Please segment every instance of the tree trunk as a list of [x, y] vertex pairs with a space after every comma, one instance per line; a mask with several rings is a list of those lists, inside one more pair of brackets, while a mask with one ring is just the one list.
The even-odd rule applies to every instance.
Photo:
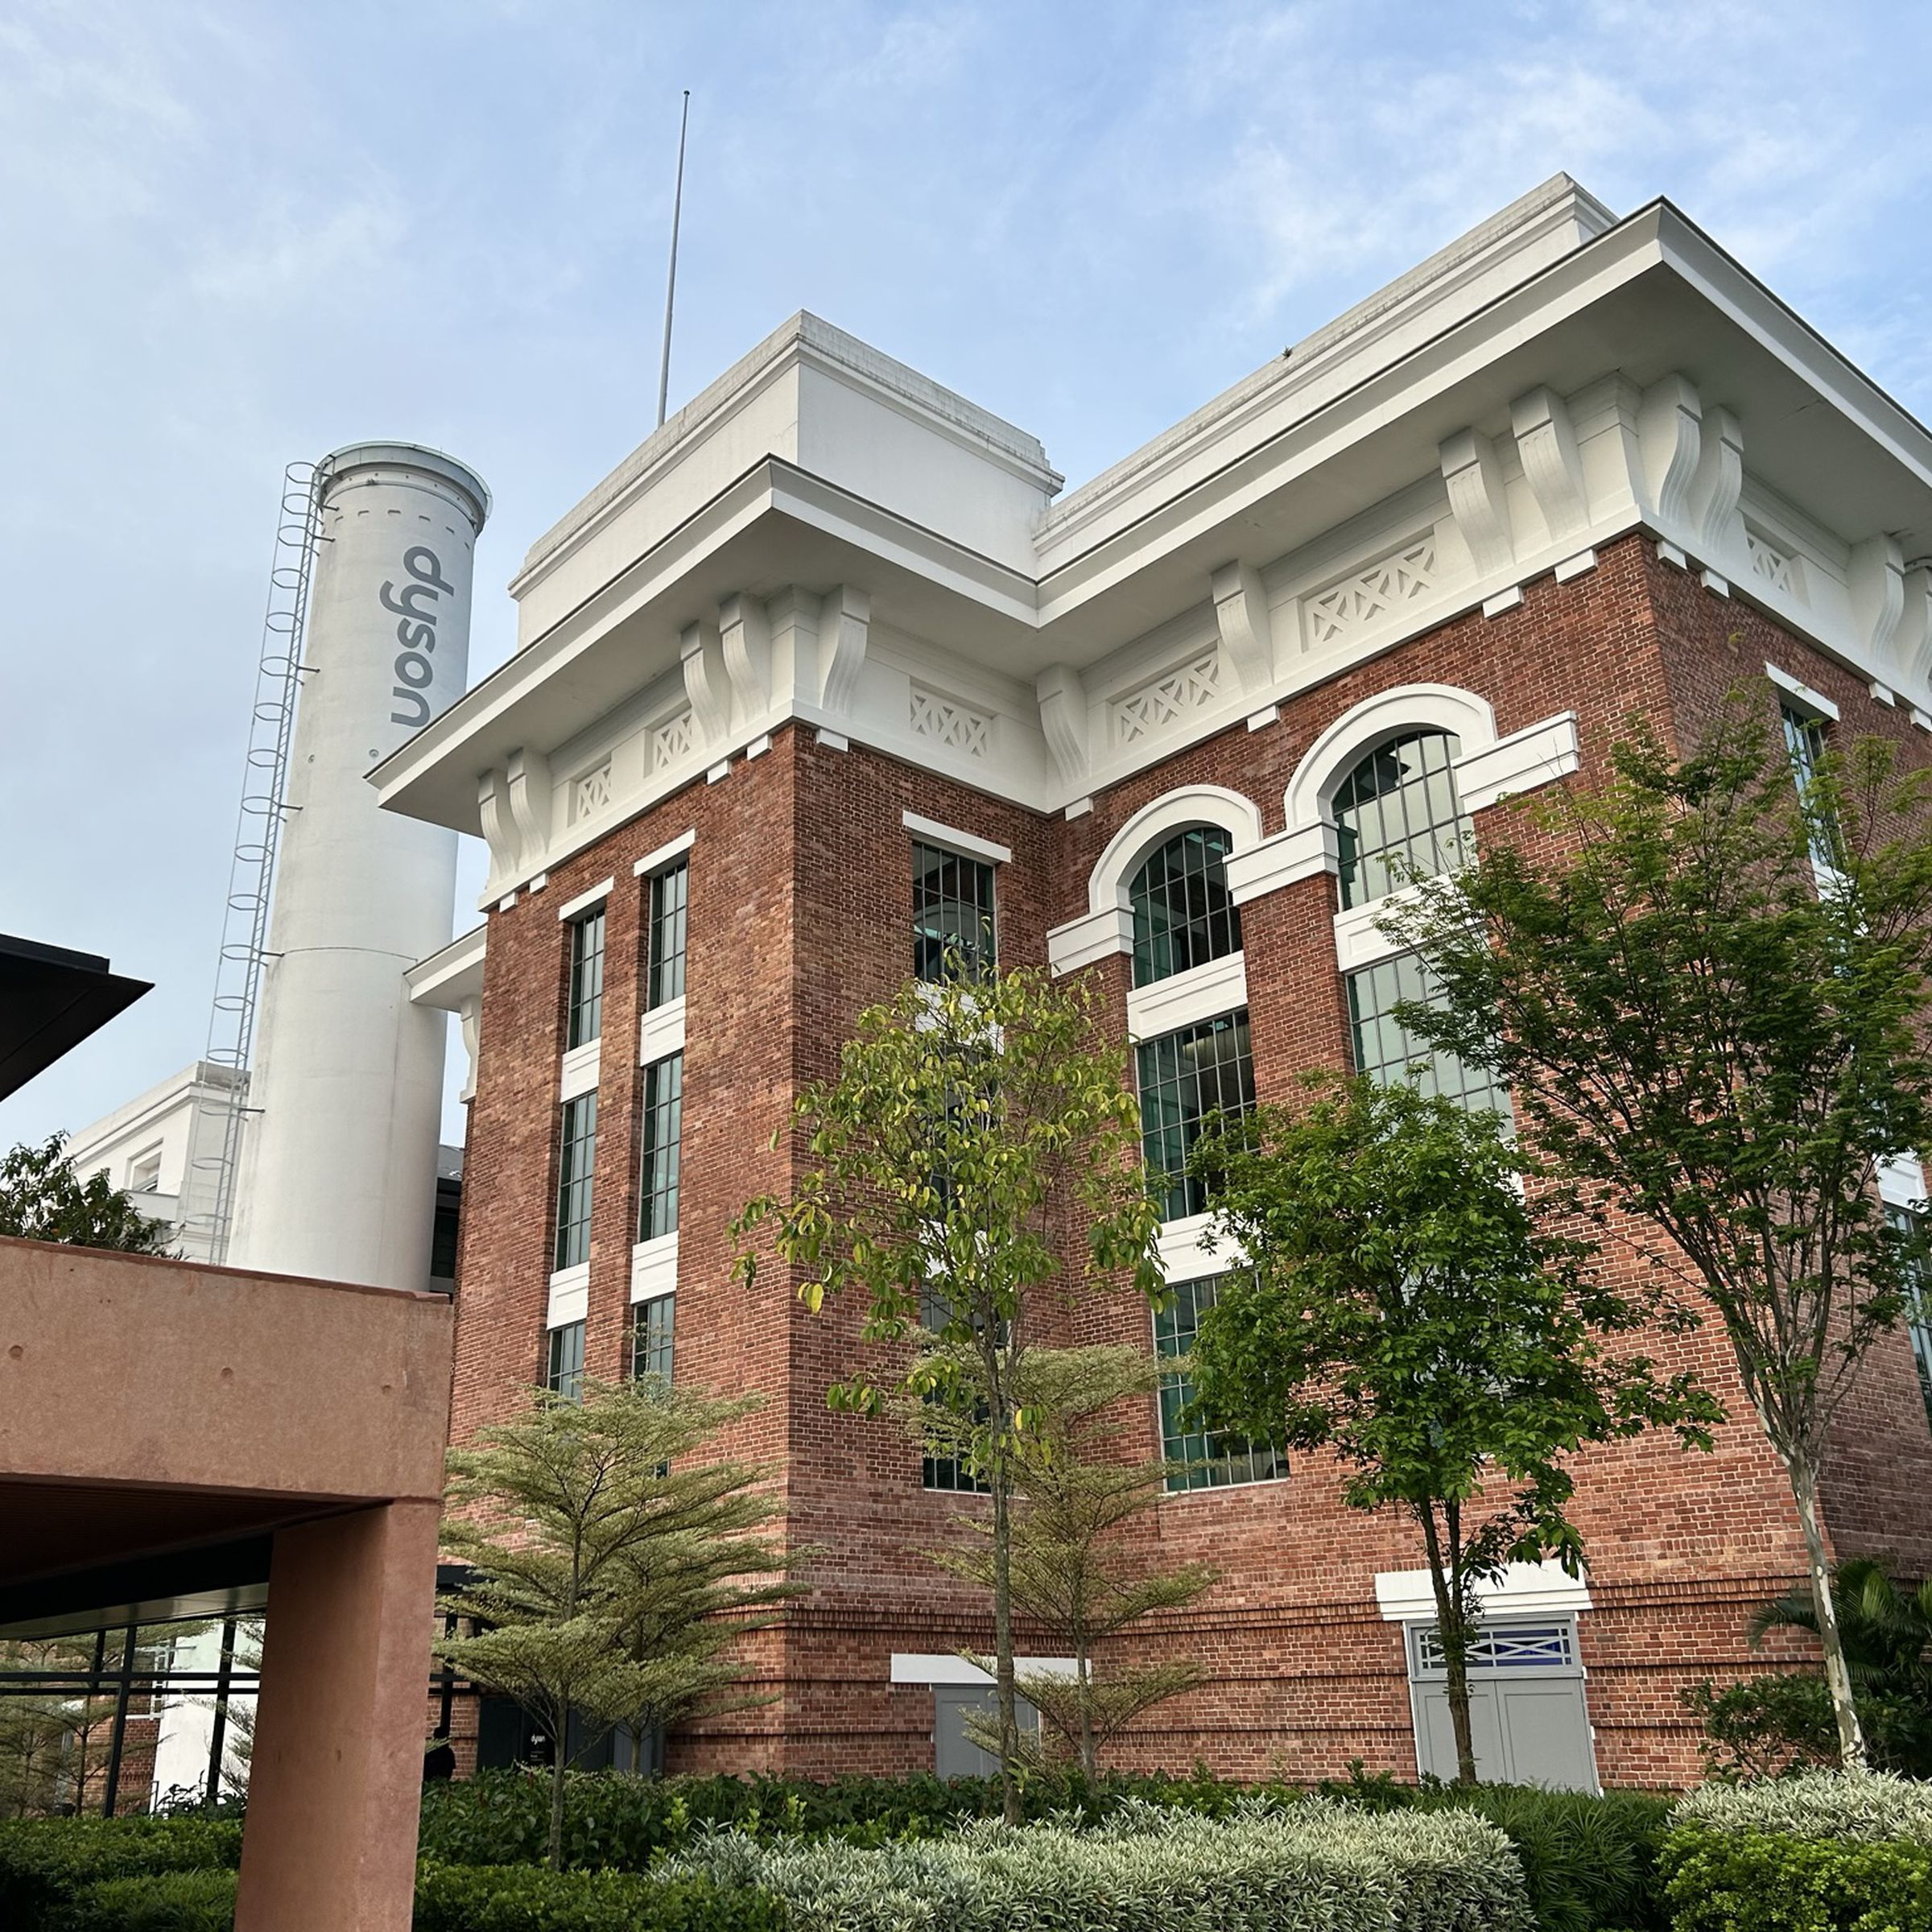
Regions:
[[1793, 1491], [1806, 1546], [1827, 1682], [1838, 1735], [1841, 1766], [1848, 1769], [1864, 1769], [1868, 1764], [1865, 1742], [1857, 1711], [1831, 1585], [1830, 1566], [1817, 1506], [1817, 1472], [1808, 1453], [1798, 1452], [1786, 1457]]
[[1092, 1725], [1092, 1699], [1090, 1660], [1084, 1639], [1076, 1645], [1076, 1691], [1080, 1728], [1079, 1750], [1083, 1773], [1091, 1781], [1097, 1777], [1097, 1753]]
[[1013, 1765], [1017, 1753], [1017, 1718], [1014, 1678], [1010, 1559], [1010, 1486], [1008, 1461], [1004, 1453], [996, 1448], [992, 1461], [993, 1566], [996, 1674], [1003, 1812], [1007, 1824], [1016, 1825], [1021, 1822], [1021, 1808]]
[[547, 1854], [548, 1868], [555, 1872], [563, 1870], [563, 1844], [569, 1711], [567, 1704], [563, 1710], [561, 1722], [552, 1740], [553, 1767]]
[[1468, 1671], [1468, 1653], [1470, 1633], [1459, 1575], [1453, 1583], [1447, 1571], [1432, 1505], [1418, 1510], [1423, 1529], [1431, 1583], [1438, 1611], [1438, 1633], [1444, 1656], [1446, 1693], [1457, 1759], [1457, 1785], [1472, 1787], [1478, 1781], [1474, 1748]]

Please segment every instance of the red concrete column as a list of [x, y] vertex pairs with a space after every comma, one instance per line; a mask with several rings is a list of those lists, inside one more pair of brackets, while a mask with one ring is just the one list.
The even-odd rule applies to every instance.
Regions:
[[275, 1538], [236, 1918], [237, 1932], [407, 1932], [411, 1913], [440, 1506], [433, 1502], [404, 1501], [277, 1532]]

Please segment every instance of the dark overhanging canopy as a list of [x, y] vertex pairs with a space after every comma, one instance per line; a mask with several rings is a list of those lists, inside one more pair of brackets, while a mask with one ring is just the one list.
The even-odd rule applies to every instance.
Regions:
[[151, 984], [114, 974], [106, 959], [0, 934], [0, 1100], [7, 1097], [151, 989]]

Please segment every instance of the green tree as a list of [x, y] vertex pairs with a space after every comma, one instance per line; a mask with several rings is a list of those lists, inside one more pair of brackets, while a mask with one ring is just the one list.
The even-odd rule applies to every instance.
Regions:
[[1863, 1763], [1864, 1744], [1833, 1600], [1819, 1494], [1831, 1429], [1868, 1347], [1897, 1321], [1925, 1253], [1923, 1232], [1889, 1224], [1875, 1185], [1880, 1160], [1932, 1146], [1932, 1061], [1924, 1048], [1932, 1005], [1932, 774], [1898, 774], [1889, 747], [1873, 740], [1822, 758], [1799, 727], [1781, 737], [1764, 688], [1735, 693], [1697, 746], [1680, 762], [1642, 724], [1613, 749], [1608, 777], [1534, 806], [1463, 872], [1393, 909], [1386, 928], [1419, 949], [1441, 993], [1439, 1003], [1398, 1010], [1411, 1032], [1499, 1075], [1538, 1151], [1595, 1198], [1660, 1228], [1671, 1245], [1666, 1259], [1698, 1286], [1724, 1320], [1743, 1388], [1787, 1472], [1807, 1558], [1843, 1763]]
[[[1932, 1579], [1914, 1583], [1898, 1580], [1881, 1558], [1856, 1557], [1843, 1559], [1832, 1570], [1832, 1594], [1864, 1735], [1875, 1767], [1909, 1777], [1932, 1777]], [[1821, 1678], [1807, 1671], [1765, 1675], [1715, 1689], [1707, 1680], [1685, 1692], [1684, 1702], [1705, 1725], [1707, 1758], [1720, 1776], [1768, 1776], [1831, 1761], [1837, 1753], [1831, 1698]], [[1777, 1630], [1820, 1631], [1818, 1607], [1808, 1585], [1797, 1585], [1758, 1609], [1748, 1624], [1753, 1648]]]
[[697, 1459], [719, 1430], [759, 1406], [758, 1397], [722, 1398], [651, 1379], [615, 1385], [586, 1383], [581, 1405], [540, 1392], [526, 1416], [480, 1431], [475, 1447], [451, 1451], [444, 1547], [474, 1567], [469, 1585], [442, 1600], [440, 1608], [464, 1622], [436, 1651], [457, 1672], [516, 1700], [552, 1740], [553, 1768], [548, 1860], [560, 1868], [564, 1786], [572, 1719], [593, 1738], [619, 1728], [642, 1735], [700, 1711], [712, 1713], [761, 1701], [733, 1691], [742, 1670], [731, 1650], [742, 1633], [769, 1620], [755, 1614], [788, 1595], [786, 1554], [758, 1534], [778, 1509], [762, 1486], [768, 1472], [741, 1461]]
[[167, 1253], [172, 1235], [168, 1225], [145, 1216], [127, 1191], [113, 1187], [102, 1174], [80, 1179], [64, 1153], [68, 1137], [58, 1133], [38, 1146], [21, 1143], [0, 1158], [0, 1236], [143, 1253]]
[[1460, 1783], [1476, 1781], [1467, 1666], [1479, 1618], [1476, 1587], [1512, 1562], [1555, 1558], [1575, 1574], [1583, 1548], [1568, 1510], [1575, 1485], [1567, 1459], [1583, 1446], [1669, 1426], [1687, 1444], [1707, 1448], [1718, 1406], [1689, 1374], [1660, 1377], [1649, 1356], [1612, 1344], [1651, 1325], [1680, 1329], [1693, 1319], [1656, 1295], [1618, 1293], [1593, 1272], [1593, 1244], [1542, 1226], [1518, 1184], [1524, 1166], [1498, 1119], [1402, 1085], [1328, 1080], [1298, 1109], [1265, 1108], [1231, 1127], [1212, 1122], [1195, 1157], [1212, 1190], [1212, 1242], [1239, 1250], [1248, 1271], [1230, 1275], [1201, 1327], [1192, 1362], [1198, 1406], [1207, 1424], [1282, 1447], [1330, 1450], [1344, 1466], [1344, 1500], [1357, 1509], [1401, 1509], [1420, 1527], [1435, 1598]]
[[[1035, 1422], [1024, 1397], [1028, 1355], [1041, 1341], [1045, 1298], [1055, 1288], [1069, 1298], [1092, 1278], [1126, 1275], [1145, 1293], [1158, 1284], [1158, 1219], [1140, 1170], [1138, 1109], [1125, 1084], [1124, 1055], [1101, 1039], [1097, 997], [1087, 985], [1056, 986], [1037, 970], [907, 982], [892, 1001], [863, 1012], [833, 1079], [810, 1086], [795, 1105], [801, 1168], [791, 1199], [753, 1200], [737, 1223], [741, 1271], [749, 1282], [758, 1265], [753, 1242], [766, 1230], [779, 1260], [803, 1276], [799, 1292], [812, 1309], [848, 1290], [865, 1299], [865, 1340], [891, 1346], [829, 1392], [833, 1408], [876, 1414], [895, 1395], [926, 1400], [958, 1418], [968, 1463], [989, 1492], [1000, 1752], [1006, 1817], [1018, 1821], [1018, 1728], [1013, 1658], [1012, 1521], [1018, 1451]], [[940, 1346], [910, 1355], [902, 1345], [929, 1329]]]
[[[1020, 1404], [1034, 1422], [1014, 1441], [1010, 1575], [1013, 1605], [1071, 1654], [1074, 1675], [1018, 1672], [1016, 1686], [1061, 1736], [1089, 1778], [1098, 1774], [1100, 1752], [1140, 1715], [1203, 1681], [1202, 1666], [1184, 1659], [1136, 1666], [1096, 1664], [1096, 1649], [1155, 1611], [1185, 1608], [1213, 1585], [1219, 1573], [1197, 1563], [1162, 1569], [1123, 1542], [1122, 1532], [1158, 1501], [1174, 1463], [1122, 1459], [1123, 1403], [1150, 1401], [1166, 1364], [1131, 1347], [1035, 1348], [1026, 1359]], [[990, 1521], [980, 1517], [960, 1520], [974, 1543], [929, 1553], [943, 1568], [989, 1588], [994, 1580]], [[931, 1455], [969, 1456], [975, 1447], [956, 1410], [920, 1404], [913, 1418]], [[960, 1381], [970, 1381], [972, 1366], [961, 1364]]]

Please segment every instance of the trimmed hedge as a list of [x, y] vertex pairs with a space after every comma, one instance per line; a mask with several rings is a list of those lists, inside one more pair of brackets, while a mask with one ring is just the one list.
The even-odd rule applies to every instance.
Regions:
[[[969, 1819], [999, 1816], [1002, 1801], [997, 1779], [941, 1781], [928, 1774], [814, 1781], [774, 1777], [642, 1779], [597, 1773], [572, 1775], [566, 1787], [565, 1856], [571, 1866], [646, 1869], [654, 1855], [677, 1851], [706, 1830], [733, 1827], [753, 1837], [829, 1837], [867, 1847], [935, 1837]], [[1501, 1827], [1518, 1851], [1540, 1932], [1662, 1932], [1666, 1923], [1655, 1863], [1671, 1800], [1662, 1794], [1615, 1794], [1600, 1798], [1525, 1787], [1425, 1788], [1362, 1775], [1323, 1785], [1323, 1793], [1368, 1810], [1472, 1810]], [[422, 1832], [423, 1856], [465, 1864], [540, 1863], [547, 1840], [549, 1789], [543, 1774], [495, 1770], [425, 1790]], [[1105, 1820], [1130, 1799], [1220, 1818], [1257, 1793], [1285, 1804], [1303, 1795], [1287, 1785], [1248, 1788], [1211, 1778], [1111, 1774], [1090, 1782], [1073, 1772], [1030, 1774], [1022, 1792], [1026, 1817], [1037, 1822], [1078, 1812], [1086, 1821]]]
[[1129, 1800], [1107, 1821], [1084, 1829], [1039, 1823], [1011, 1830], [991, 1821], [968, 1823], [946, 1836], [869, 1849], [832, 1839], [765, 1841], [743, 1832], [722, 1832], [700, 1840], [665, 1869], [772, 1892], [783, 1900], [799, 1932], [907, 1932], [908, 1928], [943, 1928], [943, 1932], [1534, 1932], [1519, 1862], [1501, 1831], [1469, 1812], [1398, 1810], [1377, 1815], [1320, 1798], [1287, 1806], [1250, 1799], [1216, 1819]]
[[1864, 1841], [1847, 1837], [1802, 1838], [1750, 1831], [1687, 1827], [1670, 1835], [1661, 1853], [1674, 1932], [1922, 1932], [1932, 1925], [1932, 1849], [1903, 1842]]
[[56, 1910], [89, 1886], [114, 1880], [142, 1878], [153, 1874], [235, 1870], [239, 1863], [242, 1827], [238, 1820], [132, 1818], [35, 1819], [0, 1823], [0, 1926], [54, 1926]]
[[426, 1862], [418, 1870], [412, 1932], [782, 1932], [786, 1918], [777, 1900], [754, 1890], [723, 1890], [705, 1878], [664, 1879], [612, 1871], [555, 1872], [531, 1866], [455, 1867]]
[[232, 1932], [237, 1875], [230, 1870], [187, 1870], [117, 1879], [87, 1886], [39, 1924], [44, 1932]]
[[1870, 1841], [1906, 1841], [1932, 1845], [1932, 1783], [1910, 1781], [1888, 1773], [1818, 1771], [1788, 1777], [1736, 1785], [1708, 1785], [1686, 1794], [1670, 1809], [1670, 1825], [1714, 1831], [1785, 1835], [1806, 1839], [1851, 1839]]

